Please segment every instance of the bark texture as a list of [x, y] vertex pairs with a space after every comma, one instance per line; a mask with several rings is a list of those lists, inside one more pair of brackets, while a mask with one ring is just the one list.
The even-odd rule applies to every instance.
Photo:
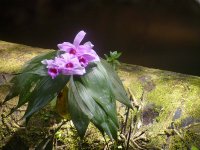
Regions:
[[[77, 149], [82, 147], [82, 149], [103, 149], [110, 145], [118, 149], [125, 149], [128, 142], [129, 149], [168, 149], [172, 150], [181, 149], [189, 149], [192, 147], [200, 148], [200, 77], [193, 76], [155, 69], [148, 68], [134, 65], [122, 64], [117, 72], [121, 78], [134, 106], [135, 106], [134, 110], [127, 110], [124, 106], [118, 105], [119, 119], [121, 126], [119, 133], [119, 141], [113, 144], [107, 140], [107, 145], [103, 137], [91, 124], [87, 132], [85, 139], [81, 143], [71, 122], [67, 122], [55, 135], [55, 143], [56, 149]], [[26, 106], [24, 106], [10, 116], [6, 117], [10, 110], [16, 105], [18, 98], [15, 98], [4, 105], [2, 103], [10, 87], [9, 82], [13, 75], [17, 73], [25, 62], [37, 55], [51, 50], [49, 50], [0, 41], [0, 111], [1, 115], [0, 120], [0, 149], [7, 149], [12, 150], [16, 149], [16, 145], [20, 149], [32, 149], [41, 142], [41, 140], [50, 135], [59, 124], [60, 123], [60, 119], [54, 111], [51, 105], [49, 105], [31, 119], [27, 127], [25, 129], [24, 120], [20, 120], [25, 110]]]

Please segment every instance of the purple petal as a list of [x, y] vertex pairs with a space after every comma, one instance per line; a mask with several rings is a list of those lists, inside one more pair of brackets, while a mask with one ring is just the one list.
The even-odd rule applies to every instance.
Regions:
[[75, 46], [72, 44], [68, 42], [64, 42], [62, 43], [57, 45], [59, 49], [59, 50], [63, 51], [68, 52], [72, 49], [75, 49]]
[[62, 69], [62, 74], [65, 75], [82, 75], [86, 72], [84, 67], [72, 68], [66, 68], [66, 67]]
[[92, 61], [100, 61], [100, 59], [96, 52], [93, 50], [92, 49], [90, 54], [94, 57], [94, 60]]
[[59, 72], [57, 68], [49, 68], [48, 70], [48, 74], [52, 77], [53, 80], [59, 73]]
[[81, 42], [86, 34], [84, 31], [80, 31], [76, 36], [73, 43], [75, 46], [76, 47], [78, 47]]
[[73, 70], [73, 74], [76, 75], [82, 75], [86, 73], [85, 67], [84, 69], [77, 69]]
[[42, 64], [48, 65], [53, 63], [53, 60], [49, 59], [51, 60], [44, 59], [46, 60], [41, 61]]
[[78, 75], [82, 75], [86, 72], [84, 67], [82, 66], [81, 65], [78, 59], [75, 55], [72, 55], [68, 53], [64, 53], [66, 54], [62, 54], [60, 60], [59, 59], [57, 60], [62, 62], [63, 63], [59, 65], [59, 69], [61, 70], [62, 74], [67, 75], [74, 75], [72, 74]]
[[91, 50], [88, 54], [88, 52], [83, 54], [82, 57], [83, 57], [89, 62], [101, 61], [100, 60], [100, 58], [99, 57], [94, 50]]
[[85, 48], [91, 49], [95, 46], [89, 41], [83, 44], [85, 45], [82, 45], [86, 47]]
[[81, 53], [90, 52], [92, 49], [91, 45], [81, 45], [76, 49], [78, 49], [78, 53]]
[[83, 68], [80, 63], [78, 58], [77, 57], [72, 59], [71, 60], [72, 64], [73, 62], [74, 68]]
[[62, 58], [65, 60], [69, 60], [75, 58], [76, 58], [76, 56], [69, 53], [65, 53], [61, 55], [61, 59]]
[[79, 59], [79, 64], [80, 62], [81, 66], [86, 67], [88, 64], [88, 59], [83, 57], [84, 56], [81, 56], [77, 59]]
[[65, 62], [63, 58], [59, 57], [56, 57], [55, 60], [55, 64], [59, 69], [61, 65], [62, 66], [63, 66]]
[[82, 75], [86, 73], [85, 68], [76, 68], [78, 69], [68, 70], [66, 69], [62, 71], [62, 74], [65, 75]]
[[46, 60], [48, 59], [41, 61], [41, 63], [46, 65], [46, 68], [53, 68], [57, 67], [57, 65], [55, 61], [53, 60]]

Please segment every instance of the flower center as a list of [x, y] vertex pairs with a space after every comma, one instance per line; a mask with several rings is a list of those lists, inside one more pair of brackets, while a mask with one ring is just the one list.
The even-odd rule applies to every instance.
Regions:
[[73, 68], [74, 65], [72, 63], [68, 63], [64, 66], [67, 68]]
[[53, 68], [50, 68], [49, 71], [55, 74], [57, 74], [58, 70], [57, 72], [57, 69]]
[[80, 63], [86, 63], [86, 59], [82, 57], [80, 57], [79, 60]]
[[76, 54], [76, 50], [72, 48], [73, 49], [70, 49], [69, 53], [75, 55]]

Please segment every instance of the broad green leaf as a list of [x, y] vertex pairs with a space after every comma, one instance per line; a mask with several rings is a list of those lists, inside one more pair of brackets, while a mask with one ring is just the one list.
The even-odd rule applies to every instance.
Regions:
[[41, 61], [46, 59], [50, 59], [55, 57], [58, 51], [53, 50], [53, 51], [42, 54], [37, 56], [33, 58], [25, 64], [25, 65], [22, 70], [22, 72], [30, 71], [31, 70], [36, 66], [39, 64], [41, 65]]
[[[19, 99], [17, 106], [9, 113], [11, 114], [16, 110], [27, 102], [29, 101], [29, 97], [31, 94], [31, 93], [36, 86], [39, 81], [41, 80], [41, 76], [33, 74], [25, 73], [20, 75], [22, 75], [22, 78], [21, 76], [19, 82], [20, 86]], [[24, 77], [26, 78], [23, 78]]]
[[126, 92], [120, 79], [115, 71], [105, 60], [101, 59], [101, 62], [99, 62], [98, 61], [97, 66], [99, 69], [106, 77], [109, 83], [110, 83], [110, 87], [114, 96], [116, 99], [117, 100], [122, 103], [131, 108], [132, 108], [132, 106], [130, 101], [126, 94]]
[[83, 76], [82, 75], [81, 79], [86, 88], [88, 89], [89, 93], [96, 102], [97, 103], [102, 107], [107, 114], [113, 121], [118, 126], [117, 114], [116, 109], [116, 103], [109, 85], [106, 78], [105, 77], [102, 73], [102, 72], [97, 69], [99, 68], [93, 67], [95, 68], [91, 68], [90, 71]]
[[[71, 117], [72, 120], [75, 126], [75, 127], [77, 130], [80, 137], [83, 138], [87, 129], [89, 123], [89, 119], [87, 115], [85, 115], [79, 106], [79, 104], [77, 100], [74, 95], [74, 92], [72, 90], [72, 86], [70, 86], [68, 96], [68, 100], [69, 110]], [[79, 101], [81, 100], [80, 98]]]
[[20, 88], [19, 79], [18, 80], [19, 76], [16, 76], [12, 78], [10, 82], [12, 85], [11, 89], [10, 90], [3, 103], [4, 103], [9, 100], [19, 95], [21, 87]]
[[26, 117], [25, 122], [25, 126], [27, 126], [29, 121], [30, 121], [30, 120], [32, 116], [31, 114], [30, 116]]
[[25, 72], [27, 73], [36, 74], [37, 75], [44, 76], [48, 76], [48, 70], [45, 65], [41, 64], [36, 65], [33, 69], [32, 67], [32, 70]]
[[[95, 111], [95, 100], [94, 102], [92, 98], [92, 101], [89, 96], [88, 94], [88, 100], [87, 98], [83, 99], [83, 97], [81, 97], [86, 95], [81, 95], [79, 92], [79, 87], [77, 87], [77, 83], [78, 85], [80, 84], [82, 86], [79, 80], [79, 77], [74, 77], [72, 76], [70, 80], [70, 82], [69, 86], [70, 92], [73, 92], [74, 98], [81, 110], [84, 114], [86, 114], [89, 119], [93, 118], [93, 114]], [[87, 94], [89, 93], [83, 92], [83, 94]]]
[[29, 101], [27, 109], [25, 113], [24, 118], [25, 118], [31, 115], [37, 111], [42, 108], [46, 105], [57, 96], [57, 95], [64, 87], [67, 83], [69, 79], [69, 76], [65, 76], [61, 75], [55, 78], [56, 79], [51, 79], [49, 76], [45, 77], [39, 82], [31, 93], [28, 99], [29, 99]]
[[[97, 103], [97, 102], [91, 95], [91, 93], [88, 88], [86, 88], [81, 82], [79, 77], [70, 80], [70, 82], [71, 92], [68, 94], [73, 93], [74, 97], [74, 101], [76, 101], [80, 109], [91, 121], [102, 133], [105, 132], [109, 135], [111, 139], [116, 139], [117, 137], [117, 124], [116, 127], [113, 126], [109, 123], [110, 119], [112, 123], [112, 120], [111, 117], [107, 114], [101, 105]], [[113, 122], [112, 125], [115, 124]], [[71, 107], [70, 105], [69, 107]]]
[[19, 99], [18, 105], [19, 107], [26, 103], [28, 100], [29, 96], [35, 87], [38, 82], [41, 78], [42, 77], [38, 75], [25, 73], [27, 75], [26, 78], [22, 79], [24, 80], [24, 83], [20, 90]]
[[6, 97], [4, 102], [5, 102], [20, 94], [20, 92], [23, 92], [23, 90], [27, 90], [27, 87], [29, 90], [32, 85], [33, 87], [33, 83], [40, 79], [40, 77], [39, 76], [27, 73], [24, 73], [17, 75], [11, 80], [12, 86], [9, 93]]
[[47, 70], [45, 66], [45, 65], [42, 64], [41, 61], [47, 59], [51, 59], [55, 57], [58, 51], [54, 51], [50, 52], [43, 54], [40, 55], [35, 57], [26, 63], [22, 70], [22, 73], [28, 72], [30, 73], [37, 74], [41, 76], [47, 76]]
[[44, 65], [41, 64], [41, 61], [45, 59], [49, 59], [56, 56], [57, 51], [53, 51], [35, 57], [26, 63], [26, 64], [23, 68], [20, 74], [14, 77], [13, 78], [11, 81], [13, 84], [9, 93], [6, 97], [4, 103], [9, 100], [16, 96], [18, 96], [21, 90], [24, 86], [24, 84], [28, 81], [26, 80], [31, 80], [32, 76], [31, 74], [37, 74], [41, 76], [45, 76], [47, 75], [47, 71]]

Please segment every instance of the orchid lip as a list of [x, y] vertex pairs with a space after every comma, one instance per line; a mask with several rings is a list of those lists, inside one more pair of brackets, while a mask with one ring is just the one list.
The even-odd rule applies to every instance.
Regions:
[[74, 66], [72, 63], [68, 63], [64, 66], [67, 68], [73, 68]]
[[50, 67], [49, 72], [51, 72], [55, 74], [59, 73], [58, 72], [57, 69], [53, 68], [51, 68]]
[[80, 57], [79, 60], [79, 62], [86, 63], [86, 59], [82, 57]]
[[74, 49], [72, 49], [68, 52], [71, 54], [75, 55], [76, 54], [76, 50]]

